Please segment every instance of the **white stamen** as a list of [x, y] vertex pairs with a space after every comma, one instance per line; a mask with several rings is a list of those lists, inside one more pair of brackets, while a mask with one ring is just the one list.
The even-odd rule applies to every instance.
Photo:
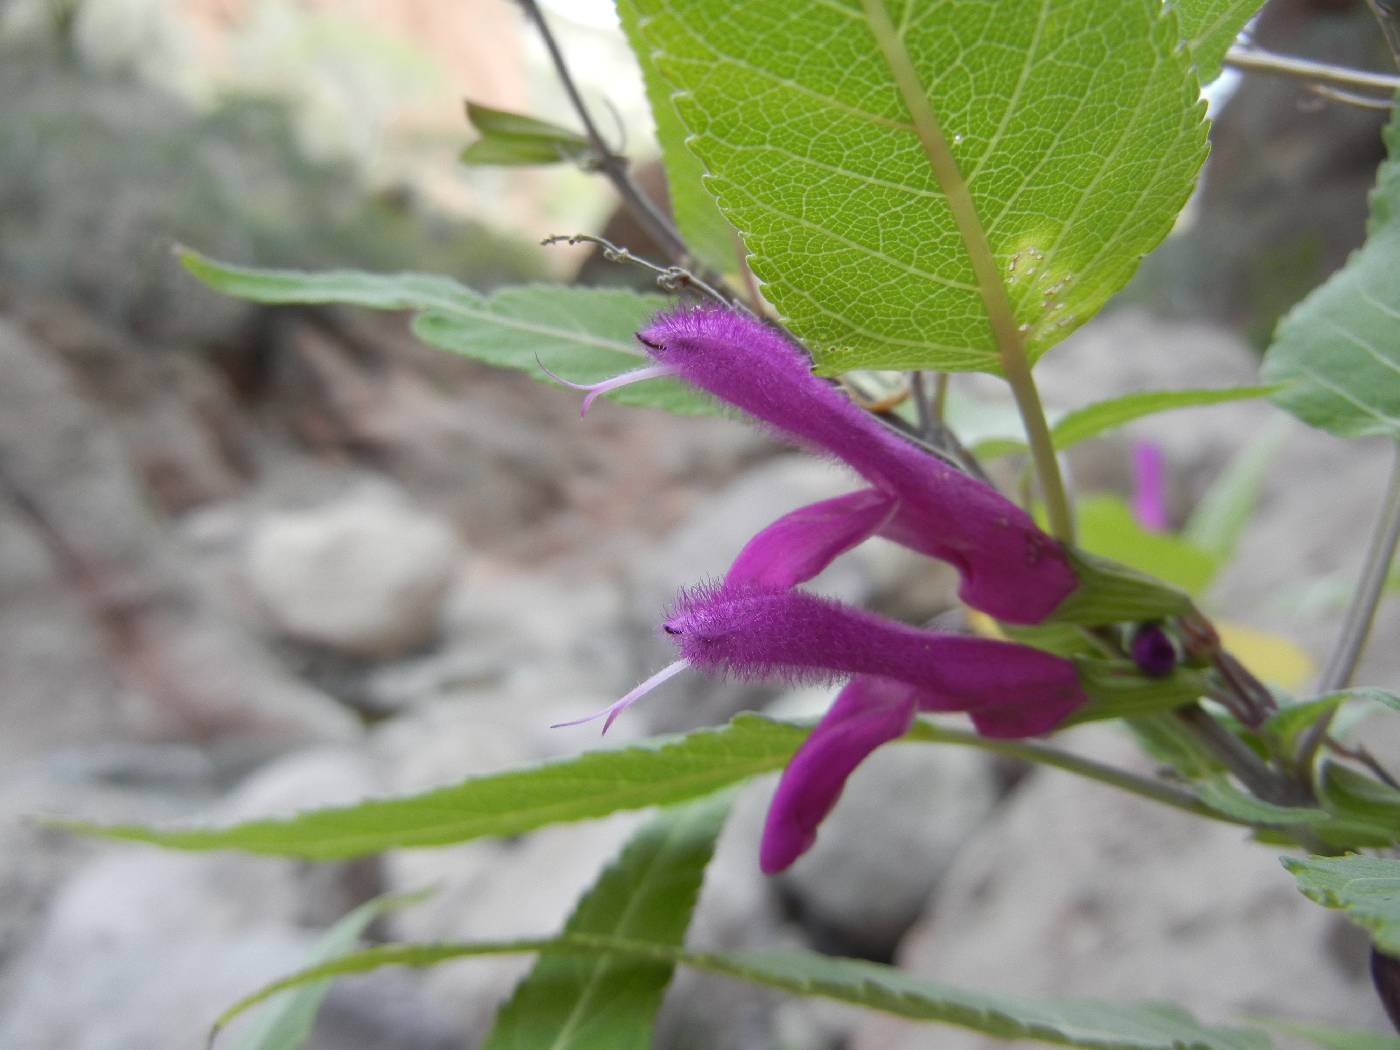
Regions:
[[605, 392], [645, 380], [673, 375], [675, 371], [666, 365], [652, 365], [625, 372], [617, 376], [591, 384], [582, 384], [569, 381], [559, 376], [544, 365], [537, 356], [536, 360], [539, 367], [545, 374], [558, 383], [572, 389], [588, 392], [581, 407], [580, 417], [584, 416], [595, 399]]
[[668, 665], [648, 678], [614, 703], [597, 712], [578, 719], [553, 724], [550, 728], [559, 728], [580, 725], [607, 716], [602, 731], [604, 735], [618, 716], [628, 707], [647, 693], [689, 666], [688, 660], [680, 659]]

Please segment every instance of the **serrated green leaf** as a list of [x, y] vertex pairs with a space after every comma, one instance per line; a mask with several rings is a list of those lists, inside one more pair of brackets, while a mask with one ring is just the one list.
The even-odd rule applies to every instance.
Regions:
[[[502, 1009], [481, 1050], [649, 1050], [654, 1018], [674, 969], [673, 961], [609, 956], [579, 956], [545, 951]], [[729, 808], [730, 792], [663, 810], [634, 836], [622, 853], [579, 902], [564, 929], [565, 934], [592, 934], [680, 947], [683, 942], [704, 875]]]
[[1245, 527], [1254, 510], [1267, 473], [1286, 435], [1283, 427], [1275, 426], [1236, 453], [1196, 506], [1181, 533], [1183, 539], [1194, 546], [1209, 553], [1221, 564], [1226, 564], [1233, 555]]
[[1281, 389], [1275, 386], [1247, 386], [1207, 389], [1186, 389], [1136, 392], [1098, 402], [1069, 412], [1055, 423], [1051, 430], [1052, 439], [1057, 449], [1063, 450], [1081, 441], [1094, 437], [1139, 418], [1168, 411], [1205, 406], [1264, 397]]
[[1400, 440], [1400, 283], [1394, 279], [1400, 258], [1400, 110], [1399, 106], [1384, 134], [1390, 157], [1381, 165], [1371, 198], [1367, 240], [1338, 272], [1296, 306], [1281, 322], [1264, 360], [1263, 375], [1268, 381], [1294, 381], [1272, 399], [1308, 424], [1347, 438], [1381, 434]]
[[674, 221], [688, 248], [696, 257], [718, 273], [731, 274], [738, 269], [738, 242], [733, 230], [703, 185], [704, 165], [686, 145], [687, 132], [672, 101], [673, 88], [658, 71], [649, 48], [641, 36], [638, 25], [639, 16], [633, 0], [615, 0], [623, 32], [639, 62], [666, 173], [669, 198]]
[[[264, 1006], [253, 1024], [233, 1046], [234, 1050], [297, 1050], [310, 1036], [321, 1004], [330, 988], [331, 978], [309, 982], [280, 993]], [[428, 896], [427, 891], [409, 894], [380, 897], [359, 906], [335, 923], [309, 955], [307, 965], [315, 965], [349, 952], [372, 922], [387, 912], [419, 902]], [[236, 1010], [221, 1015], [211, 1030], [210, 1042], [240, 1011]]]
[[324, 860], [359, 856], [395, 848], [438, 846], [488, 836], [511, 836], [551, 824], [597, 818], [613, 812], [686, 801], [784, 766], [808, 732], [805, 728], [742, 714], [723, 728], [696, 731], [681, 737], [647, 741], [613, 751], [599, 751], [534, 767], [470, 778], [459, 784], [408, 797], [365, 801], [352, 806], [307, 812], [285, 819], [251, 821], [223, 828], [160, 829], [134, 825], [103, 825], [63, 822], [70, 830], [188, 850], [230, 849]]
[[1003, 1039], [1024, 1039], [1091, 1050], [1269, 1050], [1273, 1043], [1262, 1030], [1204, 1025], [1176, 1006], [1158, 1003], [1122, 1003], [1088, 1000], [1037, 1000], [967, 990], [918, 978], [889, 965], [836, 957], [782, 952], [691, 952], [673, 946], [586, 935], [566, 935], [557, 939], [483, 944], [439, 944], [388, 946], [369, 949], [299, 973], [269, 986], [248, 999], [246, 1005], [284, 988], [338, 974], [360, 972], [391, 965], [430, 966], [454, 959], [545, 950], [586, 955], [608, 954], [667, 961], [800, 995], [828, 998], [918, 1021], [947, 1023]]
[[467, 117], [480, 136], [479, 140], [466, 147], [460, 156], [462, 162], [471, 165], [536, 165], [581, 160], [594, 153], [589, 140], [581, 134], [533, 117], [497, 109], [469, 101], [465, 104]]
[[1219, 75], [1223, 58], [1248, 21], [1262, 5], [1262, 0], [1169, 0], [1177, 12], [1184, 39], [1195, 61], [1199, 78], [1202, 84], [1209, 83]]
[[1371, 932], [1376, 947], [1387, 954], [1400, 956], [1400, 859], [1351, 855], [1342, 857], [1281, 858], [1282, 863], [1296, 878], [1300, 890], [1311, 899], [1326, 907], [1344, 910], [1350, 919]]
[[[375, 309], [417, 311], [412, 330], [423, 342], [495, 365], [524, 371], [536, 379], [552, 383], [540, 364], [571, 382], [595, 382], [648, 363], [633, 334], [669, 302], [663, 297], [620, 290], [534, 286], [516, 287], [485, 297], [445, 277], [414, 274], [379, 275], [352, 271], [310, 272], [239, 267], [216, 262], [189, 250], [180, 251], [181, 262], [197, 278], [216, 291], [266, 304], [341, 304]], [[666, 378], [626, 386], [604, 395], [623, 404], [657, 407], [681, 414], [702, 414], [718, 412], [715, 402], [677, 380]]]
[[1022, 339], [1032, 360], [1088, 318], [1129, 278], [1141, 256], [1165, 236], [1190, 192], [1206, 150], [1203, 110], [1189, 58], [1159, 0], [1065, 0], [1053, 4], [830, 0], [735, 5], [722, 0], [633, 0], [660, 71], [680, 91], [675, 100], [722, 210], [743, 236], [766, 293], [829, 373], [867, 368], [998, 371], [989, 301], [1008, 340]]

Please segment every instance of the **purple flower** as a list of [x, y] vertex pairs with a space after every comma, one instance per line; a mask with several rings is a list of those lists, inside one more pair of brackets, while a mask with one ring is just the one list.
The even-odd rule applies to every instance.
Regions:
[[876, 534], [953, 565], [961, 575], [960, 597], [968, 605], [1009, 623], [1037, 624], [1048, 617], [1079, 584], [1061, 545], [1036, 526], [1028, 514], [988, 485], [965, 474], [890, 431], [828, 383], [814, 375], [803, 352], [770, 326], [732, 311], [711, 307], [663, 312], [637, 336], [657, 364], [590, 387], [590, 397], [621, 384], [667, 374], [676, 375], [813, 450], [825, 452], [845, 462], [873, 487], [797, 511], [775, 524], [773, 536], [759, 535], [753, 543], [794, 549], [789, 565], [780, 558], [764, 558], [774, 573], [807, 579], [797, 548], [820, 555], [832, 548], [838, 553]]
[[792, 511], [757, 534], [741, 551], [721, 583], [683, 592], [662, 626], [678, 645], [681, 657], [606, 709], [579, 722], [606, 716], [605, 727], [640, 696], [687, 667], [744, 678], [846, 680], [839, 697], [787, 766], [769, 812], [759, 859], [764, 872], [782, 871], [808, 848], [852, 771], [878, 746], [905, 733], [917, 712], [966, 712], [982, 735], [1017, 738], [1048, 732], [1088, 700], [1072, 661], [1024, 645], [919, 629], [796, 589], [842, 553], [877, 534], [950, 563], [961, 573], [960, 597], [969, 605], [1010, 623], [1035, 624], [1045, 620], [1080, 585], [1064, 549], [1000, 493], [896, 435], [812, 372], [801, 350], [763, 323], [725, 310], [706, 308], [662, 313], [638, 335], [655, 365], [589, 388], [590, 398], [627, 380], [676, 375], [802, 444], [840, 459], [860, 475], [870, 487]]

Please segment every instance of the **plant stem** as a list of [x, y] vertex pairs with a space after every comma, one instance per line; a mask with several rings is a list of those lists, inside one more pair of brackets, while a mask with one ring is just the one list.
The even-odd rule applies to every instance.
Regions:
[[971, 196], [920, 78], [881, 0], [861, 0], [870, 30], [883, 54], [909, 113], [917, 136], [946, 201], [969, 258], [997, 348], [1003, 375], [1011, 388], [1021, 416], [1053, 533], [1064, 542], [1073, 541], [1073, 521], [1044, 413], [1025, 350], [1024, 339], [994, 255]]
[[920, 719], [906, 740], [956, 744], [1020, 759], [1055, 768], [1106, 784], [1132, 794], [1209, 819], [1231, 824], [1251, 826], [1246, 822], [1215, 811], [1191, 793], [1154, 779], [1142, 776], [1038, 742], [987, 738], [970, 731], [948, 728]]
[[1271, 769], [1255, 752], [1218, 722], [1197, 702], [1178, 709], [1176, 716], [1254, 796], [1264, 801], [1280, 805], [1294, 805], [1311, 802], [1307, 787]]
[[908, 376], [918, 421], [919, 430], [926, 440], [932, 440], [937, 426], [941, 423], [941, 418], [936, 414], [927, 385], [926, 374], [920, 370], [913, 370]]
[[1400, 76], [1365, 71], [1312, 60], [1282, 55], [1253, 47], [1232, 47], [1224, 59], [1224, 64], [1239, 70], [1285, 76], [1347, 88], [1373, 91], [1393, 95], [1400, 87]]
[[[1317, 689], [1320, 694], [1335, 692], [1349, 685], [1371, 630], [1375, 614], [1400, 537], [1400, 442], [1397, 442], [1387, 491], [1377, 523], [1368, 547], [1360, 578], [1343, 622], [1343, 626], [1318, 682]], [[1308, 775], [1314, 758], [1328, 731], [1335, 708], [1311, 726], [1300, 743], [1297, 764], [1303, 775]]]
[[557, 75], [581, 123], [596, 157], [596, 166], [612, 184], [627, 208], [673, 263], [694, 270], [703, 281], [722, 290], [731, 302], [736, 298], [724, 284], [722, 277], [712, 272], [692, 257], [683, 239], [671, 221], [629, 176], [627, 159], [615, 153], [608, 147], [578, 89], [558, 44], [535, 0], [519, 0], [521, 7], [536, 27], [549, 54]]

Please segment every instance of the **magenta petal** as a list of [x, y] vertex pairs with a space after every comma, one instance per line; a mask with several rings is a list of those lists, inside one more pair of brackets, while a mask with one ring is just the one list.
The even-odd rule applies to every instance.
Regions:
[[753, 537], [735, 560], [725, 579], [726, 586], [750, 585], [778, 589], [787, 589], [815, 577], [838, 556], [876, 533], [895, 511], [895, 500], [883, 492], [867, 489], [802, 507], [780, 518]]
[[877, 747], [906, 733], [915, 714], [915, 690], [905, 684], [873, 677], [857, 677], [841, 691], [834, 704], [791, 759], [783, 773], [767, 815], [760, 851], [761, 871], [771, 875], [786, 869], [814, 843], [818, 826], [835, 805], [851, 772]]
[[1036, 526], [1030, 517], [990, 488], [940, 465], [942, 477], [930, 476], [926, 489], [914, 497], [901, 501], [894, 515], [878, 532], [882, 537], [955, 566], [962, 576], [958, 595], [967, 605], [1011, 624], [1036, 624], [1042, 622], [1079, 584], [1059, 544]]
[[991, 706], [969, 711], [970, 716], [975, 728], [980, 735], [991, 738], [1016, 739], [1045, 734], [1057, 728], [1061, 722], [1086, 701], [1084, 696], [1065, 691], [1059, 693], [1026, 698], [1024, 693], [1020, 694], [1021, 702]]

